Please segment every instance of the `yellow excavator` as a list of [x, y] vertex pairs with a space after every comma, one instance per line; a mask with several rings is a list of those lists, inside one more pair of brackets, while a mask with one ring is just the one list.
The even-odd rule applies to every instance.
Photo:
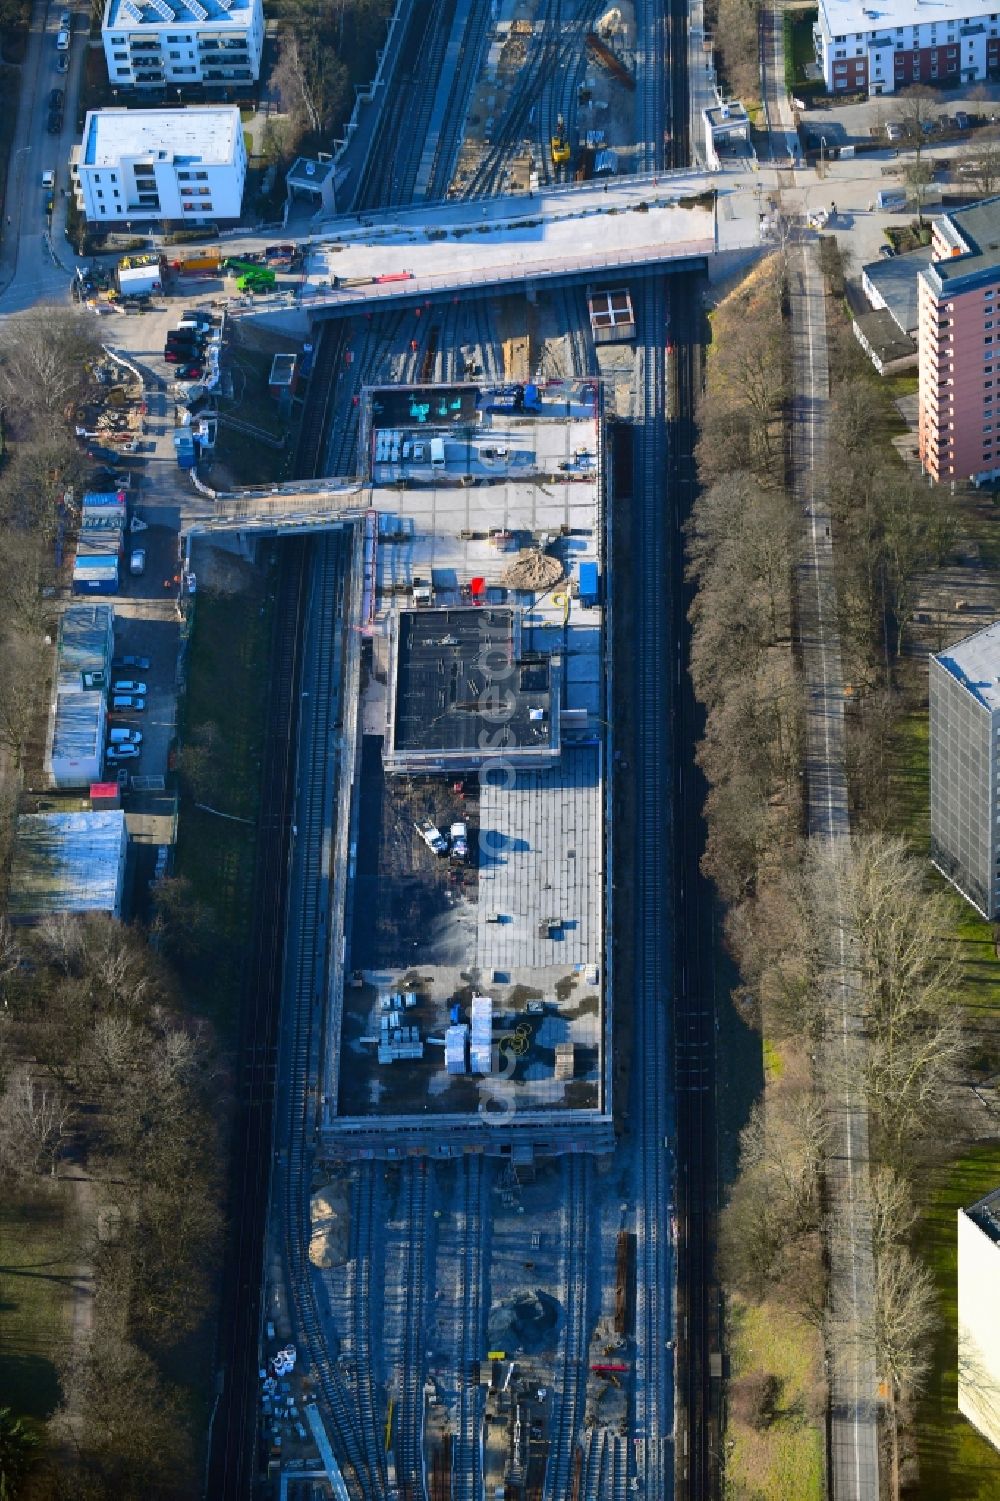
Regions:
[[571, 148], [566, 134], [564, 118], [560, 112], [557, 118], [556, 130], [551, 138], [550, 145], [553, 164], [558, 167], [567, 164], [571, 157]]

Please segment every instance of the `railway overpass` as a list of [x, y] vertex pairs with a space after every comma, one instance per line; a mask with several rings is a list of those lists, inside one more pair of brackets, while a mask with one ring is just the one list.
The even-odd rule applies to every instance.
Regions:
[[747, 174], [682, 171], [553, 188], [534, 195], [430, 205], [411, 210], [333, 220], [308, 240], [302, 276], [273, 294], [231, 301], [229, 316], [260, 318], [294, 335], [318, 320], [395, 304], [418, 303], [432, 297], [481, 294], [489, 288], [525, 287], [586, 277], [633, 276], [647, 269], [678, 271], [707, 268], [710, 278], [726, 275], [757, 253], [761, 244], [761, 181]]

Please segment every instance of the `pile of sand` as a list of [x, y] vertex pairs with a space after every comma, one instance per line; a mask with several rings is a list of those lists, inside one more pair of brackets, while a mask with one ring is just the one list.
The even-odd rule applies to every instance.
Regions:
[[508, 565], [501, 576], [501, 583], [508, 588], [525, 591], [549, 590], [563, 578], [564, 571], [560, 560], [532, 547], [521, 551], [513, 562]]

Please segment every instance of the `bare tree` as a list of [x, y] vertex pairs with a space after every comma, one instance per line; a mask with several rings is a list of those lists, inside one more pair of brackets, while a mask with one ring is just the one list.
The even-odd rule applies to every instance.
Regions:
[[[946, 1102], [948, 1076], [963, 1051], [962, 1029], [955, 1001], [959, 962], [956, 944], [951, 940], [946, 896], [926, 887], [923, 866], [901, 840], [875, 835], [852, 840], [849, 848], [818, 853], [816, 867], [817, 921], [832, 935], [842, 934], [858, 977], [858, 1002], [867, 1023], [863, 1083], [891, 1154], [903, 1153], [914, 1139], [932, 1128]], [[839, 963], [840, 942], [834, 936], [833, 962]]]
[[39, 706], [40, 686], [45, 683], [49, 664], [48, 654], [42, 642], [21, 636], [7, 637], [0, 652], [0, 740], [12, 754], [15, 766], [20, 767], [26, 743]]
[[82, 389], [87, 376], [87, 362], [100, 354], [100, 343], [94, 320], [83, 313], [56, 306], [45, 306], [9, 318], [0, 332], [0, 399], [4, 406], [20, 414], [32, 425], [44, 430], [47, 417], [55, 414], [65, 414]]
[[56, 1083], [34, 1079], [26, 1068], [21, 1067], [12, 1074], [0, 1102], [0, 1164], [10, 1177], [24, 1177], [45, 1170], [54, 1176], [61, 1148], [68, 1132], [73, 1113], [71, 1106]]
[[1000, 188], [1000, 143], [984, 142], [983, 144], [971, 143], [958, 154], [958, 168], [962, 176], [978, 194], [984, 197], [994, 196]]
[[905, 1246], [897, 1246], [890, 1255], [876, 1259], [870, 1334], [878, 1369], [888, 1395], [887, 1412], [891, 1449], [891, 1484], [894, 1501], [900, 1494], [898, 1416], [899, 1404], [922, 1391], [931, 1360], [931, 1338], [938, 1322], [932, 1277]]

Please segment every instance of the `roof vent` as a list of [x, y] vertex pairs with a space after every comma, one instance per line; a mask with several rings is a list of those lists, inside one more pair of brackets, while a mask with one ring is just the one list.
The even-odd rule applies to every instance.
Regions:
[[306, 175], [311, 176], [315, 175], [316, 167], [315, 163], [309, 160], [305, 165], [305, 169]]

